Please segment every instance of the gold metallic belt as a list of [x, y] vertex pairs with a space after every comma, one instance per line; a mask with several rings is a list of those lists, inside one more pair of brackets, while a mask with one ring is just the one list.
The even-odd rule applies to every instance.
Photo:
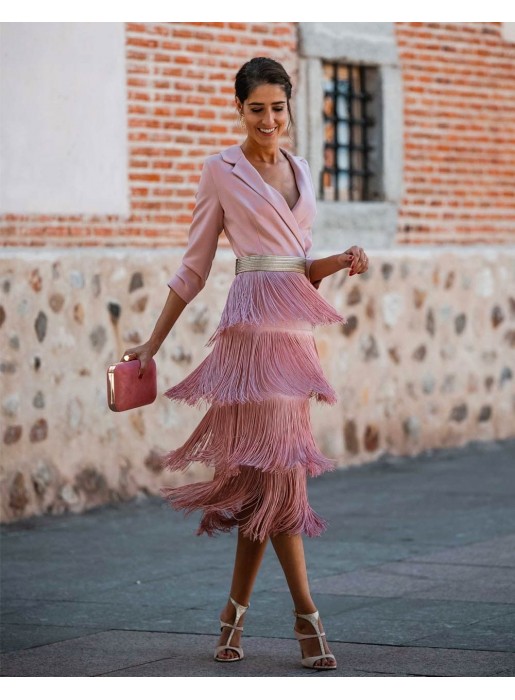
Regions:
[[305, 274], [306, 264], [306, 258], [294, 256], [270, 255], [251, 255], [236, 259], [235, 270], [236, 275], [244, 271], [257, 270], [274, 270], [299, 272]]

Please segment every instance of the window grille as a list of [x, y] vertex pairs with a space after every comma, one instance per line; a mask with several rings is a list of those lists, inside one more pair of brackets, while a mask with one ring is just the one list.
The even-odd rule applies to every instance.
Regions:
[[367, 201], [379, 199], [379, 175], [378, 168], [380, 161], [378, 150], [377, 112], [379, 104], [379, 78], [377, 68], [369, 66], [335, 62], [323, 62], [323, 160], [323, 167], [320, 174], [319, 195], [322, 200], [335, 201]]

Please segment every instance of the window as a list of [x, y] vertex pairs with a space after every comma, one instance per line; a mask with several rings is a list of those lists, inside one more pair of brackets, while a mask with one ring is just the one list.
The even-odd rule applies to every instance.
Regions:
[[379, 160], [377, 152], [379, 147], [375, 133], [376, 118], [372, 115], [372, 103], [377, 100], [378, 73], [377, 68], [364, 65], [323, 61], [322, 65], [323, 75], [323, 98], [324, 144], [323, 166], [320, 174], [319, 195], [322, 200], [347, 201], [366, 201], [378, 199], [379, 195], [377, 166]]
[[296, 101], [296, 152], [308, 160], [317, 195], [317, 215], [314, 225], [314, 252], [342, 250], [358, 241], [365, 248], [389, 248], [394, 244], [398, 225], [398, 213], [403, 181], [403, 99], [401, 67], [393, 22], [300, 22], [299, 26], [299, 66]]

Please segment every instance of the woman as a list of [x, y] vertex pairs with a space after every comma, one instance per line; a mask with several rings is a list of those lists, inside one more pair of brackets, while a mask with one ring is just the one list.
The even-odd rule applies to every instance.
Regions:
[[192, 373], [166, 393], [169, 398], [193, 405], [204, 400], [212, 405], [186, 443], [164, 457], [163, 466], [171, 471], [186, 469], [193, 460], [215, 467], [213, 481], [160, 489], [173, 507], [185, 511], [204, 510], [197, 534], [213, 534], [239, 527], [230, 596], [220, 615], [221, 635], [214, 656], [217, 661], [240, 661], [244, 655], [239, 642], [253, 587], [269, 538], [283, 568], [295, 608], [295, 637], [301, 642], [302, 666], [323, 670], [336, 669], [308, 583], [302, 535], [317, 536], [326, 528], [327, 523], [310, 508], [307, 497], [307, 478], [335, 468], [335, 464], [318, 450], [312, 436], [309, 418], [309, 398], [333, 404], [338, 398], [322, 373], [313, 335], [313, 326], [347, 321], [316, 291], [322, 279], [347, 267], [352, 275], [366, 272], [369, 262], [363, 250], [355, 245], [344, 253], [320, 259], [307, 258], [312, 245], [311, 227], [316, 211], [316, 198], [307, 161], [281, 148], [278, 143], [288, 127], [292, 84], [282, 65], [271, 59], [259, 56], [244, 64], [236, 74], [235, 102], [247, 135], [246, 140], [204, 160], [186, 251], [180, 268], [168, 283], [170, 293], [149, 341], [124, 353], [140, 359], [142, 374], [150, 358], [156, 353], [184, 309], [205, 285], [222, 229], [237, 256], [236, 271], [218, 327], [206, 345], [214, 349]]

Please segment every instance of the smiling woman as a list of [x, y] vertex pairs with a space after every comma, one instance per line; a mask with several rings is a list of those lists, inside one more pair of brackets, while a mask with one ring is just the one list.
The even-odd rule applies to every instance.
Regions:
[[[213, 482], [190, 485], [164, 491], [173, 506], [189, 512], [202, 507], [204, 513], [198, 533], [223, 531], [239, 525], [238, 545], [230, 595], [220, 619], [222, 633], [213, 658], [218, 661], [237, 661], [244, 657], [240, 642], [241, 627], [268, 538], [272, 541], [290, 588], [295, 606], [295, 637], [302, 643], [302, 665], [320, 670], [336, 668], [336, 661], [328, 647], [318, 613], [310, 595], [301, 534], [316, 536], [325, 528], [325, 522], [309, 506], [305, 480], [335, 467], [318, 449], [312, 437], [309, 419], [309, 400], [318, 386], [319, 400], [333, 402], [337, 398], [321, 372], [311, 325], [321, 322], [324, 312], [329, 323], [344, 320], [335, 310], [307, 297], [317, 292], [306, 281], [304, 261], [293, 256], [252, 255], [237, 260], [240, 265], [217, 331], [209, 341], [217, 346], [200, 368], [169, 392], [169, 397], [188, 401], [206, 397], [213, 405], [186, 445], [168, 455], [167, 468], [182, 469], [191, 461], [200, 459], [216, 465]], [[278, 212], [283, 212], [285, 203], [294, 232], [299, 231], [299, 207], [302, 198], [292, 161], [278, 143], [289, 127], [291, 83], [283, 67], [271, 59], [259, 57], [247, 62], [237, 74], [235, 100], [247, 137], [235, 156], [240, 175], [260, 190], [265, 187]], [[245, 318], [239, 318], [247, 301], [254, 307]], [[305, 309], [296, 307], [304, 296]]]
[[197, 532], [212, 535], [238, 528], [237, 549], [230, 593], [220, 617], [221, 637], [213, 655], [216, 661], [231, 662], [244, 658], [240, 642], [243, 621], [268, 540], [272, 542], [288, 583], [295, 609], [295, 637], [301, 642], [302, 666], [321, 670], [336, 669], [336, 661], [330, 650], [309, 588], [302, 536], [316, 537], [325, 530], [327, 522], [313, 510], [308, 500], [307, 479], [336, 468], [333, 460], [324, 455], [315, 442], [310, 423], [310, 399], [333, 404], [338, 397], [324, 376], [313, 335], [315, 325], [343, 323], [347, 320], [316, 291], [321, 278], [349, 266], [357, 272], [366, 271], [365, 257], [344, 253], [315, 261], [308, 257], [312, 244], [311, 229], [316, 213], [316, 198], [308, 162], [280, 147], [278, 142], [289, 127], [291, 82], [284, 68], [271, 58], [257, 57], [242, 66], [236, 77], [235, 103], [248, 137], [243, 141], [207, 158], [203, 165], [186, 252], [180, 267], [169, 282], [170, 296], [148, 344], [126, 351], [140, 358], [143, 372], [184, 308], [205, 285], [217, 247], [219, 235], [223, 229], [236, 256], [235, 273], [218, 326], [207, 344], [213, 350], [197, 368], [165, 393], [168, 398], [194, 405], [204, 401], [211, 406], [186, 442], [163, 457], [163, 467], [173, 472], [187, 470], [191, 462], [202, 462], [214, 469], [212, 481], [163, 487], [160, 492], [176, 510], [203, 512]]
[[[243, 126], [247, 129], [248, 135], [258, 139], [254, 149], [258, 150], [267, 144], [266, 148], [270, 148], [268, 154], [268, 162], [274, 162], [274, 152], [277, 156], [279, 139], [287, 129], [287, 121], [290, 116], [289, 104], [284, 98], [285, 88], [281, 85], [265, 83], [254, 86], [252, 101], [240, 100], [237, 95], [235, 99]], [[253, 143], [249, 143], [252, 149]]]
[[284, 132], [288, 130], [287, 122], [289, 111], [288, 103], [284, 100], [284, 88], [274, 84], [262, 84], [255, 87], [252, 101], [242, 103], [236, 95], [236, 102], [242, 122], [247, 131], [248, 137], [241, 148], [246, 158], [258, 172], [265, 183], [281, 194], [286, 201], [291, 211], [300, 198], [300, 192], [296, 182], [294, 172], [285, 153], [279, 146], [280, 139]]

